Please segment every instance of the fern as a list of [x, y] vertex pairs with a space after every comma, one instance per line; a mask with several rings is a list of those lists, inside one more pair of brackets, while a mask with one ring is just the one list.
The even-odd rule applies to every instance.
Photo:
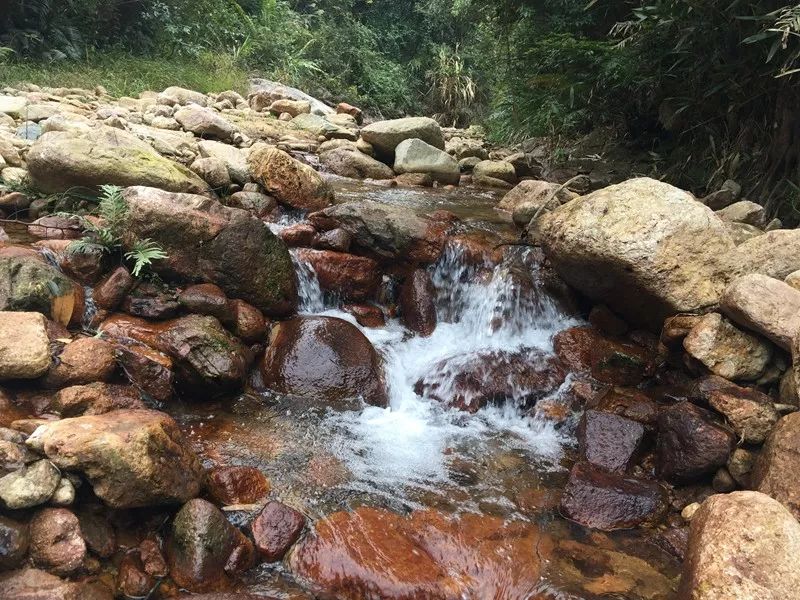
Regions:
[[127, 260], [133, 261], [134, 265], [132, 271], [133, 277], [139, 277], [144, 267], [149, 267], [154, 260], [162, 260], [169, 257], [160, 246], [148, 238], [141, 240], [137, 240], [130, 251], [124, 255]]

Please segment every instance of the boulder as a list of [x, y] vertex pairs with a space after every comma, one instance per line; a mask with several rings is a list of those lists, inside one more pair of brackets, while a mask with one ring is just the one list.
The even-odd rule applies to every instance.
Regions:
[[152, 265], [155, 271], [165, 276], [183, 280], [212, 282], [220, 286], [229, 297], [242, 299], [271, 316], [281, 316], [291, 313], [296, 305], [296, 283], [293, 265], [286, 246], [260, 221], [243, 210], [226, 207], [215, 201], [201, 196], [185, 194], [172, 194], [152, 188], [134, 187], [125, 190], [124, 195], [129, 207], [125, 228], [129, 235], [128, 245], [134, 243], [134, 238], [149, 238], [160, 244], [167, 254], [167, 258]]
[[270, 501], [255, 519], [251, 526], [256, 548], [264, 561], [269, 562], [275, 562], [281, 560], [294, 543], [298, 540], [305, 526], [306, 520], [302, 513], [277, 501]]
[[57, 468], [48, 460], [39, 460], [5, 475], [0, 480], [0, 501], [6, 508], [14, 510], [28, 508], [45, 503], [55, 492], [61, 479], [61, 475]]
[[654, 524], [664, 516], [667, 510], [667, 497], [664, 488], [656, 482], [609, 472], [585, 462], [579, 462], [572, 469], [560, 501], [560, 511], [566, 517], [584, 526], [607, 531], [630, 528], [645, 524]]
[[250, 153], [248, 160], [253, 179], [280, 202], [296, 209], [307, 211], [314, 211], [324, 209], [332, 203], [334, 196], [330, 186], [314, 169], [292, 158], [288, 153], [270, 146], [261, 145], [254, 148]]
[[654, 179], [638, 178], [605, 188], [574, 200], [540, 217], [535, 224], [535, 234], [555, 268], [565, 281], [597, 302], [603, 302], [633, 323], [658, 328], [666, 317], [681, 312], [693, 312], [716, 303], [725, 286], [725, 278], [720, 276], [720, 258], [734, 250], [734, 245], [723, 222], [707, 207], [698, 202], [688, 193]]
[[10, 570], [20, 565], [27, 555], [30, 539], [28, 523], [23, 523], [0, 515], [0, 571]]
[[658, 420], [659, 430], [656, 449], [656, 468], [659, 476], [673, 483], [689, 483], [705, 475], [711, 474], [726, 464], [736, 444], [736, 438], [732, 432], [713, 421], [709, 412], [685, 401], [666, 408], [662, 408]]
[[503, 161], [483, 160], [474, 167], [472, 172], [473, 182], [480, 185], [487, 185], [491, 187], [499, 187], [496, 182], [512, 186], [517, 183], [517, 178], [514, 166], [510, 162]]
[[[526, 180], [521, 182], [511, 190], [505, 194], [502, 200], [496, 205], [497, 210], [510, 213], [518, 216], [513, 220], [518, 224], [527, 225], [533, 215], [544, 203], [547, 210], [553, 210], [579, 196], [575, 193], [555, 183], [537, 180]], [[525, 222], [524, 215], [530, 215]]]
[[723, 265], [728, 275], [728, 282], [738, 276], [755, 273], [782, 280], [792, 273], [800, 268], [800, 255], [796, 250], [800, 241], [800, 230], [796, 229], [789, 230], [783, 229], [768, 232], [748, 240], [740, 244], [733, 250], [723, 257]]
[[451, 156], [442, 150], [419, 139], [414, 138], [402, 141], [395, 149], [394, 171], [399, 174], [412, 173], [427, 173], [436, 181], [446, 184], [458, 184], [460, 177], [460, 169], [457, 161]]
[[268, 107], [273, 101], [284, 98], [293, 100], [306, 101], [311, 102], [312, 113], [323, 115], [333, 113], [334, 109], [328, 106], [319, 100], [305, 93], [298, 89], [265, 79], [250, 79], [251, 86], [249, 96], [250, 103], [254, 110], [258, 110], [253, 104], [255, 99], [260, 98], [264, 108]]
[[237, 131], [236, 127], [215, 111], [211, 109], [198, 106], [187, 106], [175, 112], [174, 117], [177, 122], [182, 126], [184, 130], [192, 133], [200, 137], [217, 139], [230, 142]]
[[725, 315], [738, 324], [763, 335], [785, 350], [791, 351], [792, 341], [800, 327], [800, 291], [782, 281], [761, 274], [751, 274], [735, 278], [725, 290], [720, 300], [720, 309]]
[[190, 169], [206, 181], [213, 190], [223, 193], [231, 186], [231, 181], [227, 166], [225, 163], [215, 158], [198, 158], [190, 165]]
[[206, 106], [208, 102], [208, 97], [202, 93], [177, 86], [170, 86], [158, 95], [160, 103], [171, 105], [177, 104], [184, 105], [195, 104], [202, 107]]
[[10, 254], [6, 256], [0, 256], [0, 311], [34, 311], [39, 312], [64, 325], [71, 323], [79, 323], [83, 316], [83, 290], [56, 268], [35, 256]]
[[735, 432], [740, 440], [749, 444], [762, 444], [780, 417], [770, 397], [754, 389], [743, 388], [732, 385], [730, 386], [712, 390], [707, 394], [707, 400], [710, 406], [724, 416]]
[[198, 148], [201, 156], [205, 158], [215, 158], [225, 164], [230, 178], [233, 182], [244, 185], [249, 182], [250, 177], [246, 154], [241, 150], [231, 145], [217, 141], [211, 140], [201, 140], [198, 144]]
[[423, 269], [417, 269], [407, 276], [401, 287], [397, 303], [401, 313], [401, 322], [410, 330], [424, 337], [429, 337], [435, 329], [437, 321], [436, 304], [436, 290], [428, 272]]
[[388, 403], [380, 358], [370, 342], [357, 327], [341, 319], [329, 317], [300, 317], [277, 324], [273, 329], [270, 344], [261, 363], [261, 373], [265, 385], [276, 392], [312, 398], [319, 398], [329, 403], [359, 397], [369, 404], [385, 407]]
[[768, 436], [751, 474], [751, 483], [753, 488], [779, 501], [791, 511], [796, 518], [800, 518], [800, 413], [795, 412], [781, 418]]
[[699, 361], [713, 373], [727, 379], [750, 381], [758, 379], [765, 370], [772, 357], [772, 348], [770, 344], [750, 334], [740, 330], [725, 319], [718, 313], [710, 313], [700, 318], [683, 341], [683, 346], [688, 354]]
[[34, 568], [25, 568], [0, 575], [0, 600], [112, 600], [114, 595], [108, 587], [96, 581], [88, 580], [74, 582], [62, 579], [45, 571]]
[[349, 250], [352, 240], [350, 235], [345, 229], [337, 228], [332, 230], [313, 235], [311, 243], [312, 247], [319, 250], [328, 250], [346, 253]]
[[261, 471], [253, 467], [241, 466], [229, 466], [211, 469], [207, 474], [206, 481], [206, 488], [211, 498], [219, 504], [225, 506], [247, 504], [254, 504], [264, 499], [270, 491], [270, 483]]
[[93, 290], [93, 300], [98, 308], [109, 310], [113, 310], [119, 306], [125, 297], [135, 285], [136, 281], [127, 269], [123, 266], [119, 266], [110, 273], [97, 284]]
[[6, 114], [15, 119], [22, 119], [24, 115], [25, 110], [29, 103], [28, 99], [24, 96], [20, 96], [0, 95], [0, 113]]
[[113, 344], [105, 340], [93, 337], [77, 339], [66, 345], [54, 364], [48, 372], [43, 382], [46, 387], [57, 388], [103, 381], [109, 381], [116, 371], [116, 364]]
[[692, 518], [689, 542], [683, 567], [679, 597], [688, 600], [786, 600], [800, 598], [800, 570], [797, 566], [797, 556], [800, 551], [800, 525], [781, 504], [759, 492], [744, 491], [710, 496]]
[[185, 288], [178, 296], [179, 303], [190, 313], [216, 317], [222, 324], [231, 325], [234, 320], [233, 307], [221, 288], [213, 284], [197, 284]]
[[202, 479], [202, 467], [174, 420], [164, 413], [148, 410], [117, 410], [100, 415], [84, 416], [47, 423], [38, 427], [27, 441], [30, 446], [46, 455], [58, 468], [82, 473], [89, 481], [98, 497], [113, 508], [132, 508], [184, 502], [198, 494]]
[[[172, 398], [175, 377], [172, 359], [164, 353], [154, 349], [147, 345], [130, 339], [117, 340], [116, 355], [118, 363], [133, 386], [158, 401], [166, 401]], [[101, 400], [100, 406], [105, 405]]]
[[286, 98], [276, 100], [266, 109], [273, 114], [278, 116], [284, 113], [289, 113], [293, 118], [301, 114], [311, 114], [311, 104], [309, 101], [301, 100], [294, 100]]
[[251, 344], [260, 343], [264, 341], [266, 337], [268, 326], [267, 321], [259, 310], [251, 305], [241, 300], [235, 299], [230, 301], [233, 311], [234, 319], [233, 330], [234, 334], [244, 342]]
[[45, 374], [50, 367], [51, 361], [49, 346], [49, 341], [46, 330], [46, 319], [42, 314], [33, 312], [0, 312], [0, 381], [12, 379], [35, 379]]
[[58, 392], [50, 403], [50, 409], [63, 417], [71, 417], [101, 414], [120, 409], [142, 409], [146, 408], [135, 388], [128, 386], [99, 382], [86, 385], [75, 385], [63, 389]]
[[307, 262], [312, 268], [316, 275], [322, 290], [336, 294], [346, 300], [359, 302], [373, 299], [376, 295], [381, 282], [381, 272], [376, 261], [369, 258], [346, 253], [323, 250], [299, 249], [297, 253], [297, 258], [302, 261]]
[[377, 160], [357, 150], [340, 147], [320, 154], [320, 163], [330, 172], [340, 176], [356, 179], [373, 179], [380, 180], [391, 179], [394, 174], [391, 168]]
[[645, 427], [639, 422], [612, 413], [595, 410], [586, 410], [580, 422], [578, 435], [581, 455], [587, 461], [608, 471], [625, 472], [629, 470], [642, 446], [645, 435]]
[[121, 186], [149, 186], [173, 192], [208, 193], [208, 185], [188, 168], [162, 157], [148, 144], [128, 132], [106, 127], [97, 127], [82, 132], [66, 131], [57, 131], [46, 133], [31, 146], [27, 156], [27, 165], [33, 186], [45, 193], [64, 192], [75, 187], [85, 187], [93, 189], [100, 185], [111, 184]]
[[436, 148], [444, 150], [445, 143], [441, 128], [435, 120], [424, 117], [411, 117], [377, 122], [366, 126], [361, 131], [361, 138], [371, 144], [379, 155], [388, 157], [393, 155], [398, 145], [405, 140], [412, 139], [419, 139]]
[[743, 200], [735, 203], [715, 212], [722, 219], [726, 221], [740, 223], [762, 228], [766, 225], [766, 214], [763, 206], [747, 200]]
[[34, 564], [51, 572], [58, 575], [68, 575], [81, 568], [87, 555], [86, 544], [82, 536], [78, 519], [72, 511], [62, 508], [45, 508], [35, 514], [30, 523], [30, 553]]

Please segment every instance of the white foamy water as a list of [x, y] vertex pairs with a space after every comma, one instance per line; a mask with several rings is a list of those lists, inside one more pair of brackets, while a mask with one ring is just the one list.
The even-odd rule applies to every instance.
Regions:
[[[560, 457], [566, 438], [547, 421], [535, 415], [525, 414], [512, 402], [499, 406], [488, 406], [473, 414], [450, 408], [437, 401], [422, 397], [414, 391], [415, 383], [422, 377], [434, 378], [447, 390], [455, 373], [444, 369], [434, 373], [436, 364], [446, 359], [455, 361], [485, 351], [552, 353], [552, 335], [577, 323], [560, 312], [546, 293], [534, 283], [533, 287], [520, 284], [532, 272], [520, 258], [496, 268], [467, 265], [459, 247], [448, 247], [442, 258], [429, 272], [437, 289], [438, 326], [430, 337], [425, 338], [412, 334], [397, 321], [390, 321], [385, 328], [360, 328], [382, 356], [390, 403], [388, 408], [369, 407], [357, 412], [329, 413], [325, 426], [332, 433], [331, 449], [348, 467], [355, 479], [350, 487], [394, 497], [408, 487], [432, 491], [451, 480], [448, 465], [454, 456], [477, 457], [487, 448], [520, 451], [545, 466], [553, 466]], [[359, 326], [351, 315], [326, 306], [315, 277], [309, 276], [310, 265], [303, 265], [299, 272], [300, 293], [305, 312], [341, 318]], [[312, 305], [325, 310], [308, 310]]]

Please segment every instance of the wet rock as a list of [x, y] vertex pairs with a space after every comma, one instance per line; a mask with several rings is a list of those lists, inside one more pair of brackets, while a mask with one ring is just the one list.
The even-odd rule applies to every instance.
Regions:
[[177, 300], [177, 295], [175, 291], [160, 284], [141, 282], [135, 288], [122, 302], [121, 310], [133, 316], [154, 320], [161, 320], [173, 318], [179, 313], [181, 306]]
[[241, 300], [231, 300], [230, 303], [233, 311], [234, 319], [233, 331], [237, 337], [246, 343], [256, 343], [263, 342], [267, 335], [267, 331], [268, 327], [267, 322], [262, 313], [258, 309], [247, 303]]
[[705, 501], [692, 520], [690, 538], [683, 569], [679, 597], [693, 600], [776, 599], [797, 598], [800, 587], [800, 571], [797, 567], [796, 557], [800, 551], [800, 526], [788, 511], [776, 501], [763, 494], [747, 491], [713, 496]]
[[134, 286], [135, 280], [125, 267], [121, 266], [115, 269], [94, 287], [93, 298], [95, 303], [98, 308], [109, 310], [113, 310], [119, 306], [125, 297]]
[[369, 300], [375, 297], [381, 280], [381, 272], [377, 262], [370, 258], [339, 252], [320, 250], [300, 249], [297, 253], [297, 258], [310, 264], [315, 272], [322, 290], [336, 294], [346, 300], [358, 302]]
[[75, 187], [95, 188], [107, 184], [123, 186], [139, 185], [150, 186], [173, 192], [204, 193], [208, 191], [208, 185], [189, 169], [158, 154], [151, 146], [132, 134], [118, 129], [106, 127], [98, 127], [79, 131], [53, 131], [41, 136], [31, 147], [27, 156], [27, 164], [32, 184], [39, 190], [46, 193], [63, 192]]
[[681, 312], [691, 312], [716, 303], [725, 285], [724, 277], [719, 277], [721, 257], [734, 249], [734, 245], [723, 222], [686, 192], [652, 179], [640, 178], [602, 189], [572, 201], [551, 212], [543, 214], [536, 224], [536, 235], [559, 274], [571, 285], [597, 302], [602, 302], [635, 324], [660, 327], [665, 317]]
[[383, 259], [398, 259], [423, 263], [432, 263], [438, 258], [444, 248], [446, 227], [427, 218], [419, 215], [409, 208], [366, 201], [339, 204], [309, 216], [311, 222], [318, 230], [323, 231], [341, 227], [350, 233], [354, 246]]
[[84, 415], [97, 415], [120, 409], [141, 409], [146, 408], [139, 395], [135, 390], [129, 386], [98, 382], [85, 385], [78, 385], [65, 388], [59, 391], [51, 401], [50, 409], [63, 417], [74, 417]]
[[29, 528], [27, 523], [22, 523], [11, 519], [4, 516], [0, 516], [0, 571], [12, 569], [20, 565], [27, 555], [30, 541]]
[[728, 493], [734, 491], [738, 485], [726, 468], [720, 468], [714, 476], [712, 483], [713, 490], [719, 493]]
[[130, 508], [183, 502], [199, 494], [202, 477], [202, 467], [175, 423], [170, 417], [160, 412], [148, 410], [117, 410], [105, 414], [66, 419], [41, 425], [27, 441], [30, 446], [43, 453], [61, 469], [81, 472], [90, 482], [96, 495], [112, 508]]
[[213, 284], [198, 284], [187, 287], [179, 296], [178, 299], [179, 303], [191, 313], [216, 317], [221, 322], [228, 325], [232, 324], [234, 320], [233, 310], [225, 294], [220, 287]]
[[311, 225], [307, 223], [297, 223], [280, 231], [279, 236], [288, 247], [310, 247], [313, 239], [317, 234], [316, 229]]
[[386, 157], [393, 156], [396, 147], [406, 139], [419, 139], [430, 145], [442, 150], [446, 147], [440, 125], [433, 119], [421, 117], [412, 117], [372, 123], [361, 130], [361, 138], [371, 144], [377, 153]]
[[12, 379], [35, 379], [45, 374], [50, 366], [51, 362], [48, 337], [46, 330], [46, 319], [42, 314], [31, 312], [0, 312], [0, 381]]
[[330, 403], [350, 398], [361, 397], [369, 404], [386, 407], [387, 401], [380, 358], [370, 342], [355, 326], [343, 320], [329, 317], [299, 317], [277, 324], [273, 329], [270, 345], [261, 363], [261, 370], [264, 383], [267, 387], [281, 393], [318, 398]]
[[113, 600], [113, 593], [107, 587], [98, 582], [91, 581], [71, 582], [41, 570], [33, 568], [27, 568], [0, 575], [0, 600]]
[[410, 330], [419, 334], [424, 337], [430, 336], [436, 328], [437, 319], [435, 302], [436, 298], [436, 291], [430, 276], [426, 270], [417, 269], [407, 277], [401, 288], [398, 300], [402, 323]]
[[656, 460], [657, 471], [661, 477], [675, 483], [687, 483], [714, 472], [720, 467], [725, 465], [735, 446], [736, 439], [732, 432], [712, 421], [710, 413], [688, 402], [681, 402], [673, 406], [662, 409], [659, 418], [659, 432], [657, 441]]
[[275, 562], [281, 560], [286, 553], [299, 538], [305, 525], [305, 517], [299, 512], [277, 501], [272, 501], [267, 504], [251, 525], [255, 546], [263, 560], [267, 562]]
[[78, 217], [51, 215], [36, 219], [32, 224], [28, 226], [28, 234], [37, 238], [54, 240], [77, 239], [82, 237], [82, 229], [80, 225], [80, 221]]
[[391, 179], [394, 175], [392, 169], [383, 163], [353, 148], [339, 147], [320, 154], [320, 162], [328, 171], [337, 175], [354, 179], [371, 179], [380, 180]]
[[756, 379], [764, 372], [772, 357], [772, 347], [758, 338], [735, 327], [718, 313], [710, 313], [699, 320], [683, 341], [683, 345], [688, 354], [702, 363], [713, 373], [727, 379], [751, 381]]
[[116, 364], [113, 344], [101, 338], [80, 338], [66, 345], [64, 349], [48, 372], [43, 382], [45, 386], [52, 388], [86, 384], [101, 381], [109, 381], [115, 372]]
[[725, 417], [736, 433], [739, 439], [746, 443], [755, 444], [761, 444], [766, 438], [779, 418], [779, 414], [775, 409], [770, 397], [756, 390], [733, 385], [711, 391], [706, 395], [710, 406]]
[[157, 542], [151, 539], [144, 539], [139, 547], [139, 553], [143, 566], [145, 572], [151, 576], [160, 578], [165, 577], [168, 573], [168, 567], [160, 546]]
[[33, 256], [18, 255], [0, 256], [0, 310], [11, 311], [31, 311], [40, 312], [58, 322], [65, 325], [71, 322], [79, 322], [83, 309], [83, 291], [57, 269]]
[[494, 516], [465, 514], [459, 519], [450, 519], [437, 511], [417, 511], [406, 517], [382, 510], [363, 507], [351, 512], [338, 512], [316, 523], [313, 534], [305, 538], [292, 553], [289, 560], [292, 572], [329, 596], [349, 600], [355, 600], [374, 596], [386, 600], [417, 598], [429, 600], [444, 600], [456, 598], [523, 598], [533, 595], [538, 588], [544, 561], [548, 560], [552, 551], [552, 542], [529, 523], [504, 521]]
[[779, 280], [759, 274], [750, 274], [735, 279], [725, 290], [720, 300], [720, 310], [733, 321], [746, 328], [762, 334], [784, 349], [791, 350], [792, 341], [800, 327], [800, 291]]
[[354, 316], [359, 325], [363, 327], [376, 328], [384, 327], [386, 323], [384, 313], [378, 306], [370, 305], [359, 305], [350, 304], [341, 306], [343, 310]]
[[140, 239], [149, 238], [159, 243], [170, 257], [154, 264], [154, 270], [163, 275], [191, 281], [203, 281], [218, 284], [229, 297], [242, 299], [269, 315], [280, 316], [290, 313], [296, 305], [296, 284], [293, 266], [287, 248], [263, 223], [243, 210], [224, 207], [217, 202], [200, 196], [171, 194], [156, 189], [139, 187], [127, 189], [123, 194], [130, 207], [125, 229]]
[[757, 457], [752, 451], [742, 448], [737, 448], [731, 455], [727, 464], [727, 470], [736, 483], [743, 487], [750, 487], [750, 476]]
[[750, 481], [753, 488], [774, 498], [792, 511], [796, 518], [800, 518], [800, 479], [797, 474], [800, 470], [800, 413], [792, 413], [781, 418], [769, 435], [753, 468]]
[[[156, 400], [165, 401], [172, 397], [174, 382], [173, 360], [168, 356], [146, 345], [132, 340], [118, 340], [115, 351], [117, 361], [129, 380], [135, 387]], [[106, 406], [106, 401], [100, 400], [100, 406]]]
[[62, 475], [57, 468], [49, 460], [39, 460], [6, 475], [0, 478], [0, 500], [5, 507], [13, 510], [33, 507], [44, 503], [49, 500], [56, 490]]
[[586, 410], [582, 418], [579, 429], [580, 452], [586, 461], [610, 471], [625, 472], [631, 467], [644, 439], [645, 429], [643, 425], [635, 421], [610, 413], [593, 410]]
[[657, 522], [667, 511], [667, 500], [665, 490], [655, 482], [605, 471], [588, 463], [577, 463], [573, 468], [562, 495], [560, 506], [562, 514], [568, 518], [588, 527], [604, 530], [624, 529]]
[[296, 209], [308, 211], [314, 211], [323, 209], [331, 204], [334, 196], [330, 185], [312, 168], [292, 158], [288, 153], [273, 147], [261, 146], [251, 151], [248, 160], [253, 179], [280, 202]]
[[442, 150], [425, 142], [420, 139], [414, 138], [405, 140], [396, 146], [395, 151], [394, 170], [397, 174], [414, 173], [424, 173], [430, 175], [433, 180], [444, 184], [457, 185], [460, 178], [460, 170], [457, 160]]
[[398, 186], [407, 187], [432, 187], [434, 182], [432, 177], [428, 174], [424, 173], [405, 173], [396, 176], [395, 181]]
[[117, 549], [117, 543], [115, 531], [100, 505], [87, 505], [78, 508], [76, 515], [78, 519], [82, 536], [89, 550], [101, 558], [111, 557]]
[[200, 137], [207, 138], [215, 138], [224, 141], [230, 141], [237, 132], [235, 126], [213, 110], [198, 106], [188, 106], [175, 112], [174, 117], [177, 122], [182, 126], [184, 130], [191, 132]]
[[148, 596], [155, 583], [154, 579], [149, 576], [144, 570], [141, 560], [136, 552], [129, 552], [124, 556], [119, 564], [116, 581], [116, 590], [125, 597], [131, 597], [135, 598]]
[[350, 234], [344, 229], [337, 228], [332, 230], [315, 235], [311, 244], [313, 248], [321, 250], [328, 250], [345, 253], [349, 250], [351, 242]]
[[[166, 547], [170, 574], [178, 585], [193, 592], [214, 591], [226, 588], [230, 583], [229, 577], [250, 567], [254, 556], [252, 544], [244, 535], [228, 522], [223, 513], [212, 504], [199, 498], [187, 502], [176, 515]], [[243, 549], [245, 554], [249, 554], [251, 559], [244, 564], [236, 564]]]
[[619, 337], [625, 335], [628, 331], [628, 326], [624, 321], [603, 305], [597, 305], [592, 308], [589, 314], [588, 319], [591, 325], [600, 331], [607, 335]]
[[566, 375], [557, 361], [537, 350], [513, 352], [486, 351], [447, 358], [432, 366], [430, 374], [417, 381], [414, 388], [417, 394], [446, 403], [450, 406], [473, 413], [490, 403], [501, 403], [510, 401], [517, 406], [529, 406], [554, 391], [564, 380]]
[[87, 552], [86, 545], [81, 535], [79, 522], [76, 516], [69, 510], [62, 508], [45, 508], [35, 514], [30, 523], [30, 554], [35, 565], [58, 575], [68, 575], [78, 570], [83, 564]]
[[266, 497], [270, 490], [270, 483], [261, 471], [253, 467], [239, 466], [230, 466], [214, 468], [207, 473], [206, 486], [211, 498], [216, 502], [222, 505], [254, 504]]

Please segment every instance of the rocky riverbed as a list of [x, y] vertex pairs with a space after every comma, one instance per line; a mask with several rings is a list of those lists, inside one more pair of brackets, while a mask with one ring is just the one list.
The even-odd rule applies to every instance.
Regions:
[[654, 178], [632, 178], [593, 158], [555, 164], [544, 145], [493, 148], [477, 128], [449, 130], [424, 117], [365, 123], [360, 110], [344, 103], [332, 108], [291, 88], [256, 80], [247, 99], [234, 91], [209, 96], [176, 87], [131, 98], [112, 98], [102, 89], [4, 89], [0, 98], [0, 600], [142, 598], [257, 599], [689, 599], [800, 599], [800, 479], [800, 408], [795, 357], [800, 351], [800, 233], [766, 217], [733, 181], [702, 200]]

